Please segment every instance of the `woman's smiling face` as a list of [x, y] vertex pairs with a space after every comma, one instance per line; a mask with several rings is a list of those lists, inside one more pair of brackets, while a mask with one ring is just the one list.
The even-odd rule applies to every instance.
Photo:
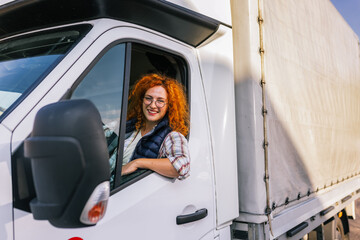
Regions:
[[146, 121], [146, 125], [155, 125], [160, 122], [165, 115], [167, 111], [168, 107], [168, 103], [167, 98], [168, 95], [165, 89], [161, 86], [154, 86], [156, 87], [149, 88], [146, 92], [144, 96], [142, 108]]

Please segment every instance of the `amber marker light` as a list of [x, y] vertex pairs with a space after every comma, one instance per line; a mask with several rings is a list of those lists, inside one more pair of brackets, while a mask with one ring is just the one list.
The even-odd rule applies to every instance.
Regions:
[[107, 181], [98, 185], [93, 192], [87, 202], [84, 208], [80, 217], [80, 221], [85, 224], [90, 225], [96, 224], [96, 223], [104, 217], [106, 210], [108, 201], [110, 194], [110, 186], [108, 181]]
[[88, 213], [88, 217], [89, 221], [93, 223], [97, 223], [102, 217], [105, 213], [107, 202], [102, 201], [95, 205]]

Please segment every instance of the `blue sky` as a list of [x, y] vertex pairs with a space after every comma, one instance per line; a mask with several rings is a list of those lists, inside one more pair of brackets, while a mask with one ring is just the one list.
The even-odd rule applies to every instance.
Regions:
[[331, 1], [341, 14], [357, 34], [360, 38], [360, 0], [331, 0]]

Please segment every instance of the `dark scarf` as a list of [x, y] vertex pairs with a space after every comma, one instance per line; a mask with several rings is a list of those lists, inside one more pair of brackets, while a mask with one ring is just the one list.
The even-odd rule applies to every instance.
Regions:
[[[160, 148], [166, 136], [172, 131], [169, 125], [167, 114], [156, 126], [152, 133], [145, 136], [140, 139], [136, 146], [133, 154], [130, 160], [131, 161], [135, 159], [142, 158], [157, 158], [159, 153]], [[136, 119], [132, 119], [126, 122], [126, 133], [132, 133], [135, 129]]]

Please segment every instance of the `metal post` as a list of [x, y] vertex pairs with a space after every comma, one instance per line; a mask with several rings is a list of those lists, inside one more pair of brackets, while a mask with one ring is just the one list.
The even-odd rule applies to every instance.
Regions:
[[250, 223], [249, 225], [248, 223], [248, 240], [266, 240], [270, 239], [269, 236], [269, 228], [268, 224], [254, 224]]

